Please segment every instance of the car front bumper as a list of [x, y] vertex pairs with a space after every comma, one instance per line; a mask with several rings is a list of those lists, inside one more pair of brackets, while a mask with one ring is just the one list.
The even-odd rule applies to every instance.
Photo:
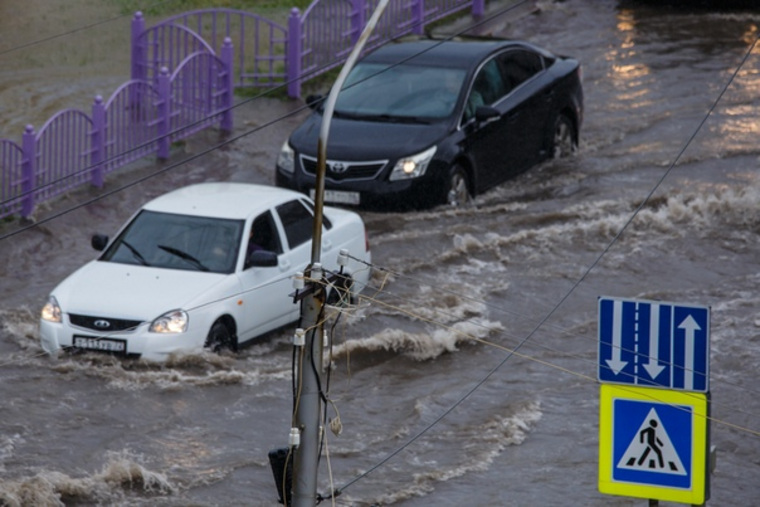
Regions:
[[[40, 339], [43, 350], [52, 357], [58, 357], [60, 352], [69, 349], [98, 352], [111, 352], [121, 356], [141, 358], [150, 361], [164, 362], [172, 353], [187, 352], [194, 349], [201, 350], [205, 341], [205, 337], [196, 337], [187, 333], [175, 334], [161, 334], [148, 332], [148, 323], [141, 324], [136, 330], [126, 333], [113, 333], [106, 336], [100, 336], [85, 328], [76, 328], [66, 323], [57, 323], [40, 320]], [[87, 343], [87, 348], [78, 347], [75, 341], [77, 337], [81, 343]], [[116, 350], [123, 344], [123, 349]]]
[[[325, 179], [326, 204], [357, 206], [363, 208], [383, 208], [387, 207], [402, 208], [421, 208], [443, 203], [445, 178], [437, 177], [436, 168], [430, 166], [425, 174], [418, 178], [395, 181], [390, 181], [378, 179], [356, 180], [337, 182]], [[297, 171], [293, 173], [287, 173], [277, 167], [275, 173], [275, 184], [279, 187], [291, 189], [311, 196], [316, 186], [316, 177]]]

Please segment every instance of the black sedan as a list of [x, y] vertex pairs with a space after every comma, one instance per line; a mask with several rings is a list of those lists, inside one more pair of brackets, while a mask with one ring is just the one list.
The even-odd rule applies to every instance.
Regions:
[[[446, 203], [457, 205], [548, 158], [568, 155], [576, 152], [583, 115], [583, 97], [580, 62], [572, 58], [560, 56], [523, 41], [484, 39], [439, 41], [424, 39], [387, 44], [361, 59], [351, 71], [336, 101], [326, 152], [325, 203], [367, 207], [421, 208]], [[317, 169], [317, 150], [324, 101], [314, 96], [307, 99], [314, 111], [284, 144], [277, 161], [275, 184], [313, 195]]]

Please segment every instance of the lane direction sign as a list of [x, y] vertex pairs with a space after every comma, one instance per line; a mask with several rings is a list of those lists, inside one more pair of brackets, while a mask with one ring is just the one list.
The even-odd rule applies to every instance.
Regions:
[[602, 382], [655, 387], [688, 391], [709, 392], [709, 354], [710, 314], [709, 307], [678, 304], [645, 300], [609, 298], [601, 297], [599, 301], [599, 357], [598, 380]]

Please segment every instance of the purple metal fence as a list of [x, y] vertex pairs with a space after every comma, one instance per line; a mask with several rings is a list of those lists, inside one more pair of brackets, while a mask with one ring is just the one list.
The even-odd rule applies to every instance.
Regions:
[[12, 141], [4, 139], [0, 139], [0, 217], [22, 214], [23, 179], [22, 164], [24, 155], [22, 147]]
[[[254, 14], [230, 9], [207, 9], [193, 11], [169, 18], [151, 28], [146, 28], [142, 13], [136, 13], [132, 20], [131, 80], [120, 86], [106, 103], [101, 97], [95, 97], [91, 117], [78, 110], [64, 110], [51, 117], [37, 134], [32, 126], [26, 126], [21, 145], [0, 138], [0, 218], [12, 215], [30, 216], [36, 203], [52, 198], [83, 184], [102, 186], [107, 173], [154, 153], [160, 158], [168, 158], [170, 144], [218, 122], [222, 130], [232, 131], [233, 87], [272, 87], [286, 85], [290, 97], [300, 97], [302, 82], [340, 65], [350, 51], [379, 0], [314, 0], [302, 16], [297, 8], [291, 9], [287, 28]], [[395, 0], [390, 3], [366, 47], [366, 52], [389, 40], [408, 33], [422, 33], [425, 25], [471, 6], [474, 16], [483, 15], [485, 0]]]
[[72, 109], [62, 111], [50, 118], [37, 133], [31, 125], [27, 127], [20, 146], [8, 140], [0, 140], [0, 167], [2, 174], [0, 193], [0, 217], [18, 214], [29, 217], [37, 203], [46, 201], [86, 183], [101, 187], [105, 174], [155, 152], [160, 158], [168, 158], [170, 144], [218, 122], [223, 130], [230, 131], [232, 127], [231, 109], [233, 92], [230, 69], [233, 56], [232, 42], [227, 40], [222, 48], [222, 58], [203, 51], [187, 56], [171, 74], [164, 68], [155, 85], [144, 80], [132, 80], [120, 86], [106, 103], [100, 96], [95, 98], [91, 115]]
[[253, 13], [225, 8], [193, 10], [167, 19], [147, 30], [141, 13], [134, 15], [132, 28], [133, 42], [132, 78], [145, 79], [150, 75], [158, 75], [161, 67], [175, 68], [168, 55], [186, 55], [198, 51], [201, 47], [189, 45], [179, 37], [170, 40], [166, 34], [181, 29], [193, 34], [213, 53], [219, 54], [225, 39], [229, 39], [237, 50], [233, 65], [234, 87], [269, 87], [282, 85], [286, 78], [286, 55], [287, 31], [285, 27]]

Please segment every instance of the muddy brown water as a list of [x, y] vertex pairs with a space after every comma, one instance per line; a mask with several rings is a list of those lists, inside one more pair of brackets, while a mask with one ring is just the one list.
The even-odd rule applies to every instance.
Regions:
[[[582, 61], [587, 108], [578, 157], [548, 162], [479, 197], [473, 207], [408, 213], [365, 213], [377, 270], [361, 307], [343, 315], [336, 329], [330, 395], [344, 428], [339, 437], [329, 433], [319, 471], [319, 492], [342, 488], [336, 506], [643, 505], [646, 500], [598, 492], [599, 392], [597, 377], [597, 297], [649, 298], [711, 307], [711, 443], [718, 449], [709, 505], [748, 506], [760, 499], [760, 395], [760, 312], [758, 244], [760, 53], [751, 47], [757, 36], [760, 12], [610, 0], [539, 2], [540, 12], [515, 23], [495, 23], [499, 35], [527, 39]], [[159, 366], [92, 355], [45, 358], [37, 338], [37, 315], [48, 292], [71, 271], [95, 255], [88, 242], [93, 231], [112, 233], [142, 202], [178, 186], [208, 179], [272, 183], [274, 162], [281, 143], [304, 114], [298, 101], [239, 100], [233, 133], [225, 139], [212, 130], [175, 147], [167, 162], [148, 161], [109, 177], [104, 190], [82, 189], [37, 210], [32, 223], [10, 221], [1, 225], [0, 386], [3, 408], [0, 420], [0, 503], [11, 505], [278, 505], [267, 452], [286, 444], [291, 414], [291, 328], [270, 334], [233, 357], [196, 352]], [[48, 65], [43, 46], [30, 46], [19, 69], [41, 79], [25, 91], [4, 72], [0, 89], [2, 131], [40, 113], [39, 101], [9, 99], [7, 93], [42, 94]], [[55, 72], [73, 87], [111, 89], [123, 79], [94, 60], [91, 67], [61, 65]], [[62, 85], [50, 100], [68, 106], [71, 88]], [[28, 19], [26, 31], [43, 35]], [[8, 62], [21, 52], [3, 54]]]

